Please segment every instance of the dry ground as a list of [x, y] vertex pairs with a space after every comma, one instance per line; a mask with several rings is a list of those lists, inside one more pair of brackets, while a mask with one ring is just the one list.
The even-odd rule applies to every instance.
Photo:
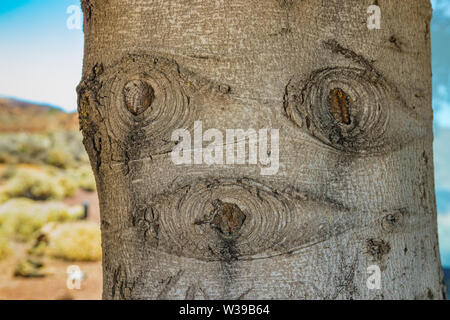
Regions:
[[[43, 278], [18, 278], [13, 276], [14, 271], [17, 261], [24, 257], [26, 253], [26, 245], [15, 244], [14, 249], [15, 254], [9, 258], [0, 262], [0, 299], [7, 300], [17, 299], [34, 300], [48, 300], [61, 299], [90, 300], [101, 299], [102, 287], [102, 275], [101, 262], [70, 262], [53, 259], [49, 259], [45, 260], [45, 268], [53, 274]], [[99, 223], [99, 216], [98, 199], [96, 193], [91, 193], [83, 191], [79, 191], [75, 197], [65, 200], [69, 205], [82, 204], [86, 201], [90, 203], [89, 216], [89, 220]], [[67, 289], [67, 266], [76, 265], [85, 273], [86, 277], [82, 282], [80, 290], [71, 290]]]

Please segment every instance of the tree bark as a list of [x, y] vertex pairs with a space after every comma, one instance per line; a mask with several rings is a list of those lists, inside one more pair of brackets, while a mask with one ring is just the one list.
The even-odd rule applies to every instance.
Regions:
[[[381, 11], [381, 29], [369, 29], [367, 8], [375, 2], [356, 0], [229, 0], [205, 1], [81, 0], [84, 16], [85, 51], [82, 81], [78, 87], [80, 124], [97, 182], [101, 208], [104, 286], [104, 299], [441, 299], [444, 295], [438, 245], [433, 173], [430, 36], [431, 4], [425, 0], [387, 0], [377, 1]], [[274, 175], [261, 175], [262, 164], [205, 164], [201, 156], [190, 165], [175, 165], [170, 156], [177, 142], [171, 140], [173, 131], [184, 127], [193, 135], [200, 121], [204, 131], [214, 128], [225, 134], [227, 129], [279, 129], [279, 169]], [[380, 267], [381, 289], [368, 289], [371, 266]]]

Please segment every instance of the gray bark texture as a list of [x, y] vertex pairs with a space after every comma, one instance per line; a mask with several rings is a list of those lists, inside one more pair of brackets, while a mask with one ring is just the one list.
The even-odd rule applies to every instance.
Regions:
[[[427, 0], [289, 0], [81, 0], [84, 16], [85, 51], [82, 81], [78, 87], [80, 124], [97, 182], [101, 208], [104, 286], [104, 299], [442, 299], [444, 295], [438, 244], [433, 170], [432, 131], [430, 21], [433, 9]], [[193, 134], [195, 121], [201, 121], [204, 129], [215, 128], [224, 133], [229, 129], [279, 129], [279, 171], [274, 175], [260, 175], [261, 165], [174, 165], [169, 154], [176, 144], [171, 138], [173, 130], [184, 128]], [[381, 29], [367, 29], [367, 8], [375, 3], [381, 8]], [[368, 268], [374, 264], [381, 270], [381, 290], [367, 288]]]

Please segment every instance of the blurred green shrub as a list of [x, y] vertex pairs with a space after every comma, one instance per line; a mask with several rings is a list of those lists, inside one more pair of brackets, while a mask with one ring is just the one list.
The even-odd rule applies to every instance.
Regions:
[[43, 161], [46, 156], [46, 152], [51, 146], [51, 141], [47, 137], [40, 135], [36, 135], [24, 133], [17, 134], [4, 134], [0, 135], [0, 163], [34, 163]]
[[16, 167], [15, 165], [9, 165], [1, 172], [0, 177], [0, 182], [5, 181], [13, 177], [16, 172], [17, 172]]
[[82, 136], [80, 132], [74, 131], [61, 131], [44, 134], [18, 133], [0, 134], [0, 163], [11, 164], [25, 163], [34, 164], [46, 164], [61, 168], [67, 168], [72, 166], [76, 166], [80, 163], [88, 164], [88, 158], [82, 143]]
[[11, 248], [10, 247], [8, 239], [5, 235], [0, 234], [0, 261], [4, 259], [9, 256], [12, 252]]
[[58, 200], [75, 195], [78, 185], [70, 177], [53, 170], [40, 170], [21, 168], [12, 175], [11, 179], [7, 181], [1, 193], [3, 194], [3, 200], [7, 199], [24, 197], [35, 200]]
[[74, 161], [71, 155], [67, 153], [62, 150], [54, 148], [53, 148], [48, 151], [46, 161], [47, 164], [60, 168], [66, 168], [70, 166], [73, 162]]
[[78, 222], [71, 222], [59, 224], [51, 224], [45, 227], [43, 231], [45, 236], [41, 234], [39, 242], [35, 246], [31, 253], [36, 254], [44, 254], [53, 257], [71, 261], [100, 261], [102, 256], [101, 243], [101, 234], [99, 226], [95, 223], [87, 221], [82, 221]]
[[14, 271], [14, 277], [37, 278], [44, 277], [50, 274], [44, 270], [44, 264], [40, 261], [30, 258], [25, 258], [27, 259], [20, 260], [17, 264]]
[[28, 199], [12, 199], [1, 205], [0, 206], [0, 230], [2, 234], [10, 239], [21, 241], [26, 241], [32, 239], [41, 228], [48, 222], [58, 222], [73, 221], [79, 219], [83, 216], [84, 210], [82, 206], [69, 207], [63, 203], [57, 202], [38, 202]]
[[76, 168], [67, 170], [67, 175], [71, 177], [71, 178], [78, 187], [84, 190], [89, 191], [91, 192], [96, 190], [96, 184], [94, 176], [91, 167], [87, 165], [86, 165]]

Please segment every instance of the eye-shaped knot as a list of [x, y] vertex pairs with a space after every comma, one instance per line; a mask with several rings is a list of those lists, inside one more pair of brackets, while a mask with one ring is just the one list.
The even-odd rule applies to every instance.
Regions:
[[[220, 261], [261, 259], [296, 251], [307, 245], [342, 233], [354, 224], [354, 215], [347, 214], [350, 210], [332, 200], [316, 196], [282, 183], [275, 188], [256, 180], [244, 178], [237, 179], [231, 177], [218, 179], [188, 179], [178, 182], [151, 199], [152, 209], [159, 213], [158, 228], [158, 249], [167, 253], [207, 261]], [[330, 216], [334, 212], [337, 219], [330, 225]]]
[[308, 78], [294, 78], [288, 86], [285, 98], [285, 109], [290, 119], [301, 127], [305, 124], [310, 134], [328, 145], [340, 150], [359, 153], [380, 150], [386, 145], [384, 137], [389, 126], [391, 118], [391, 110], [389, 102], [394, 99], [389, 86], [384, 79], [364, 69], [345, 67], [334, 67], [314, 71]]
[[123, 93], [126, 107], [133, 115], [137, 115], [141, 114], [147, 110], [151, 105], [155, 97], [154, 90], [148, 83], [141, 80], [132, 80], [125, 85], [123, 89]]
[[245, 222], [246, 216], [236, 204], [224, 202], [217, 200], [213, 203], [214, 209], [212, 213], [213, 218], [210, 225], [218, 231], [220, 235], [234, 237], [238, 235], [241, 228], [244, 222]]
[[103, 118], [112, 142], [117, 144], [118, 148], [114, 158], [119, 161], [126, 159], [136, 159], [152, 155], [170, 153], [173, 149], [175, 144], [171, 140], [171, 136], [174, 130], [181, 128], [188, 128], [193, 125], [196, 114], [195, 105], [190, 102], [195, 90], [187, 85], [189, 76], [179, 66], [175, 61], [149, 55], [138, 54], [140, 55], [127, 55], [118, 63], [105, 68], [95, 81], [100, 85], [95, 95], [95, 101], [102, 105]]
[[342, 123], [347, 125], [351, 124], [350, 111], [350, 104], [348, 95], [340, 88], [335, 88], [330, 91], [328, 97], [328, 102], [330, 111], [336, 120]]

